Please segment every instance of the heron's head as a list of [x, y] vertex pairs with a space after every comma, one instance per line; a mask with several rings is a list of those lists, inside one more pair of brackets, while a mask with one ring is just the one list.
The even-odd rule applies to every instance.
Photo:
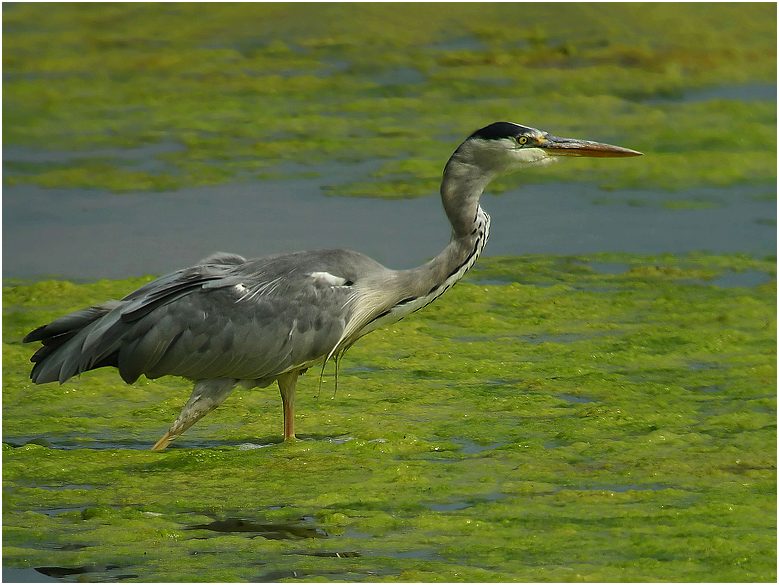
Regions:
[[460, 145], [452, 158], [462, 163], [476, 165], [484, 174], [495, 175], [507, 173], [527, 166], [548, 164], [560, 156], [593, 157], [620, 157], [639, 156], [643, 153], [621, 147], [590, 141], [558, 137], [537, 129], [507, 122], [496, 122], [475, 132]]

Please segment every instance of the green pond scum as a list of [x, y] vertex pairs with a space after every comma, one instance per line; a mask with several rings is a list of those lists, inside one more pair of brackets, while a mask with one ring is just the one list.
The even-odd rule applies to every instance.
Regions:
[[[400, 4], [151, 3], [3, 3], [3, 103], [4, 185], [34, 184], [46, 187], [99, 189], [116, 192], [155, 191], [308, 172], [289, 169], [289, 164], [382, 159], [381, 168], [325, 190], [328, 194], [388, 198], [424, 196], [436, 192], [442, 164], [462, 138], [489, 121], [507, 119], [562, 135], [628, 145], [648, 155], [616, 172], [573, 160], [543, 173], [495, 181], [490, 190], [501, 191], [529, 181], [591, 180], [608, 189], [634, 187], [681, 190], [689, 187], [776, 184], [776, 5], [772, 3], [535, 4], [499, 3]], [[719, 90], [734, 86], [742, 89], [736, 98]], [[773, 100], [760, 91], [773, 87]]]
[[148, 451], [190, 394], [190, 384], [176, 377], [125, 385], [111, 368], [89, 372], [65, 384], [32, 385], [28, 378], [32, 348], [19, 340], [32, 327], [84, 305], [122, 296], [149, 278], [75, 285], [67, 282], [5, 283], [3, 328], [3, 562], [6, 567], [32, 567], [71, 580], [204, 581], [297, 580], [430, 581], [776, 581], [776, 259], [698, 253], [681, 256], [592, 255], [482, 258], [465, 280], [430, 307], [362, 339], [341, 360], [336, 392], [332, 365], [302, 377], [298, 390], [298, 440], [281, 443], [280, 400], [275, 389], [237, 390], [224, 405], [186, 432], [166, 453]]

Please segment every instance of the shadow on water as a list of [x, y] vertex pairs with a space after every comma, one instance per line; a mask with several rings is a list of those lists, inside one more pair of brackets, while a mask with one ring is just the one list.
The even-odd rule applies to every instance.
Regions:
[[20, 583], [89, 582], [116, 582], [131, 579], [138, 579], [140, 575], [124, 572], [123, 568], [115, 565], [81, 565], [72, 567], [62, 566], [44, 566], [24, 569], [10, 568], [3, 568], [1, 580], [5, 583]]
[[327, 538], [331, 535], [321, 528], [309, 525], [315, 520], [309, 517], [300, 518], [300, 523], [259, 523], [249, 520], [238, 518], [229, 518], [222, 520], [216, 520], [207, 524], [200, 524], [186, 527], [190, 530], [204, 530], [221, 533], [247, 533], [251, 538], [260, 537], [271, 540]]
[[[296, 522], [265, 523], [243, 518], [229, 518], [187, 527], [188, 530], [203, 530], [227, 534], [243, 534], [250, 538], [263, 538], [271, 540], [289, 540], [328, 539], [332, 537], [324, 529], [314, 525], [315, 518], [304, 516]], [[320, 578], [347, 580], [351, 581], [358, 577], [378, 577], [391, 574], [399, 574], [401, 571], [364, 569], [348, 565], [342, 568], [316, 570], [293, 568], [271, 570], [252, 580], [258, 582], [273, 582], [287, 579]], [[355, 550], [335, 551], [331, 550], [317, 551], [298, 550], [281, 554], [285, 557], [313, 557], [327, 559], [356, 559], [366, 555]], [[394, 558], [433, 558], [428, 552], [411, 551], [410, 553], [389, 554]], [[201, 554], [196, 551], [191, 554]]]

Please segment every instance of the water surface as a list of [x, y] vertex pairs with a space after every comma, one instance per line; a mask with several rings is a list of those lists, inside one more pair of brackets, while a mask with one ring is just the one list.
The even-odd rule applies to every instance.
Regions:
[[[46, 189], [26, 184], [5, 188], [3, 199], [3, 276], [36, 279], [49, 275], [78, 280], [164, 274], [189, 265], [215, 251], [234, 252], [249, 258], [307, 249], [344, 248], [361, 252], [392, 268], [408, 268], [422, 263], [443, 249], [451, 232], [436, 192], [419, 199], [391, 200], [323, 196], [322, 187], [371, 170], [371, 162], [357, 165], [333, 164], [322, 167], [320, 176], [187, 188], [175, 192], [115, 194], [84, 189]], [[766, 255], [776, 250], [776, 201], [767, 187], [697, 188], [677, 193], [643, 190], [605, 192], [585, 182], [531, 185], [497, 196], [486, 193], [481, 204], [492, 217], [492, 230], [484, 256], [534, 254], [584, 254], [596, 252], [679, 253], [701, 250]], [[692, 205], [673, 205], [680, 200]]]

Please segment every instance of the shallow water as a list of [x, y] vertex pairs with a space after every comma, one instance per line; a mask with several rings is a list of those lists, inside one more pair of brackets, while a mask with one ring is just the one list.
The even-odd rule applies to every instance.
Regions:
[[[214, 251], [234, 252], [249, 258], [304, 249], [345, 248], [361, 252], [394, 269], [416, 266], [438, 253], [447, 242], [450, 230], [436, 193], [422, 199], [386, 200], [322, 196], [321, 185], [342, 182], [370, 171], [376, 163], [354, 165], [336, 164], [318, 168], [322, 176], [182, 189], [172, 193], [115, 194], [75, 189], [44, 189], [32, 186], [5, 187], [3, 195], [3, 276], [33, 279], [54, 275], [73, 280], [90, 280], [167, 273], [190, 265]], [[492, 230], [484, 256], [531, 254], [583, 254], [603, 251], [637, 253], [681, 253], [699, 250], [767, 255], [776, 250], [776, 199], [766, 187], [699, 188], [676, 193], [633, 190], [606, 193], [588, 183], [532, 185], [497, 196], [486, 193], [481, 204], [492, 217]], [[711, 207], [669, 208], [668, 201], [713, 201]]]
[[775, 84], [749, 83], [747, 84], [731, 85], [684, 92], [680, 96], [658, 97], [644, 101], [645, 103], [652, 104], [684, 103], [699, 102], [715, 100], [732, 100], [744, 102], [749, 102], [759, 100], [777, 100], [777, 88]]

